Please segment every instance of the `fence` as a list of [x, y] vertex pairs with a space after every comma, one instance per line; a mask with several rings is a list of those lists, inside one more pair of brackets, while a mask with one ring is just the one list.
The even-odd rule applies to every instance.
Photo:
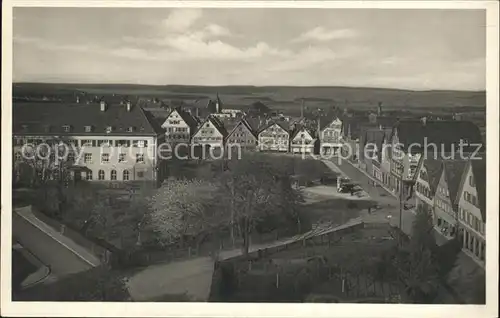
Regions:
[[104, 240], [90, 237], [82, 233], [77, 229], [72, 227], [71, 225], [65, 224], [40, 212], [33, 208], [31, 208], [32, 212], [37, 218], [63, 235], [69, 238], [82, 247], [86, 249], [100, 259], [103, 264], [108, 264], [110, 261], [113, 253], [118, 253], [121, 251]]

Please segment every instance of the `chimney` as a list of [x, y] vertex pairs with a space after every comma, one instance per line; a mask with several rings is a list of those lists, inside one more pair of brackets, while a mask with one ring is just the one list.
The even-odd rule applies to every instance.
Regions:
[[126, 107], [128, 112], [130, 112], [132, 107], [131, 102], [130, 101], [126, 101]]
[[427, 116], [426, 118], [425, 116], [421, 118], [422, 125], [425, 126], [427, 121]]
[[100, 110], [103, 112], [107, 110], [107, 105], [105, 101], [103, 100], [101, 100], [100, 103]]
[[76, 103], [80, 103], [80, 99], [79, 96], [76, 96]]
[[196, 117], [199, 117], [199, 107], [196, 107]]
[[378, 105], [377, 111], [377, 115], [380, 116], [382, 115], [382, 102], [379, 102]]
[[301, 110], [301, 118], [305, 117], [304, 116], [304, 99], [302, 99]]

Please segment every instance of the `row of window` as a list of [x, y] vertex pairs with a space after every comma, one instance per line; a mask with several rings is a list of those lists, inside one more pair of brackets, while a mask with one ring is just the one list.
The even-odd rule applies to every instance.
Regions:
[[482, 240], [479, 239], [474, 235], [465, 229], [463, 232], [464, 238], [463, 243], [463, 247], [465, 248], [472, 253], [479, 259], [483, 261], [485, 260], [485, 253], [486, 243]]
[[[62, 125], [61, 128], [63, 132], [67, 132], [68, 133], [73, 131], [73, 127], [69, 125]], [[93, 132], [95, 131], [95, 127], [91, 125], [88, 125], [84, 126], [84, 131], [87, 132]], [[104, 129], [106, 133], [110, 133], [116, 129], [112, 126], [108, 126]], [[53, 127], [54, 126], [48, 125], [43, 126], [45, 132], [51, 132]], [[25, 124], [21, 126], [23, 132], [28, 132], [30, 126]], [[136, 130], [134, 126], [130, 126], [124, 129], [128, 132], [133, 132]], [[141, 127], [141, 130], [145, 129]], [[122, 129], [124, 128], [119, 128]]]
[[[84, 153], [84, 163], [89, 164], [93, 163], [93, 158], [92, 153]], [[110, 154], [101, 154], [101, 162], [102, 164], [106, 164], [110, 162]], [[135, 161], [137, 163], [143, 163], [145, 162], [144, 158], [144, 154], [136, 154]], [[126, 162], [126, 154], [118, 154], [118, 163], [122, 163]], [[75, 155], [72, 154], [68, 155], [68, 161], [74, 161], [74, 156]]]
[[447, 203], [449, 202], [446, 202], [438, 198], [436, 198], [436, 206], [438, 207], [444, 211], [449, 214], [453, 214], [454, 212], [450, 204]]
[[[72, 139], [73, 140], [62, 141], [69, 146], [82, 147], [98, 147], [105, 146], [114, 147], [112, 146], [121, 147], [136, 147], [143, 148], [148, 146], [148, 140], [120, 140], [84, 139], [80, 140]], [[15, 145], [20, 146], [27, 144], [38, 145], [44, 143], [54, 143], [50, 140], [37, 139], [15, 138], [14, 143]]]
[[484, 235], [485, 231], [485, 223], [468, 211], [464, 209], [460, 208], [459, 209], [459, 217], [463, 222], [467, 224], [476, 231]]
[[287, 134], [274, 134], [266, 132], [264, 132], [259, 135], [259, 138], [263, 137], [274, 138], [279, 138], [288, 139], [289, 137], [289, 135]]
[[188, 128], [186, 127], [168, 127], [167, 130], [167, 132], [188, 132]]
[[166, 137], [171, 140], [188, 140], [190, 139], [190, 135], [188, 134], [173, 134], [171, 135], [167, 135]]
[[221, 141], [224, 139], [221, 137], [194, 137], [193, 140], [193, 142], [208, 141]]
[[[98, 171], [98, 176], [97, 180], [102, 181], [107, 180], [116, 181], [117, 179], [117, 171], [115, 170], [111, 170], [109, 175], [109, 179], [107, 179], [106, 173], [103, 169]], [[122, 180], [125, 181], [129, 181], [130, 179], [130, 173], [127, 169], [122, 172]], [[92, 170], [90, 170], [86, 172], [85, 180], [90, 181], [94, 180], [94, 178]], [[144, 172], [138, 172], [137, 174], [139, 178], [145, 177], [144, 176]]]
[[443, 186], [438, 186], [437, 192], [442, 195], [448, 197], [449, 197], [449, 192], [447, 188]]
[[419, 182], [417, 182], [416, 185], [416, 191], [424, 196], [429, 199], [432, 200], [432, 197], [430, 189], [426, 186]]
[[477, 197], [466, 191], [465, 191], [463, 195], [465, 200], [475, 206], [478, 207], [479, 203]]

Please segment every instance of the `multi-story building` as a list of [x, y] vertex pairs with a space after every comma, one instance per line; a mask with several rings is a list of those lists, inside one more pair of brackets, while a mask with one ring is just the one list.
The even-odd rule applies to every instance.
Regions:
[[198, 128], [194, 133], [192, 139], [192, 146], [197, 149], [196, 154], [197, 158], [201, 153], [205, 156], [211, 154], [218, 157], [222, 152], [224, 148], [224, 141], [227, 136], [227, 132], [223, 124], [219, 119], [215, 117], [210, 115]]
[[297, 124], [291, 134], [290, 141], [290, 149], [292, 153], [302, 153], [309, 154], [313, 153], [315, 141], [314, 134], [305, 127]]
[[197, 128], [197, 122], [192, 115], [184, 111], [180, 108], [176, 108], [171, 111], [167, 116], [161, 126], [165, 131], [165, 142], [172, 143], [186, 143], [186, 144], [190, 143], [191, 137], [194, 132]]
[[436, 191], [434, 197], [434, 217], [433, 219], [436, 230], [442, 234], [446, 238], [450, 239], [456, 236], [458, 232], [458, 207], [456, 203], [458, 190], [463, 172], [467, 162], [466, 160], [443, 160], [442, 164], [443, 164], [441, 175], [437, 184]]
[[486, 249], [486, 161], [483, 154], [482, 159], [473, 159], [469, 160], [464, 170], [457, 197], [459, 226], [463, 241], [463, 249], [466, 253], [474, 258], [480, 264], [484, 266]]
[[172, 110], [162, 122], [161, 126], [165, 131], [165, 142], [169, 144], [170, 147], [161, 147], [166, 156], [177, 156], [180, 158], [186, 157], [189, 153], [191, 138], [198, 126], [198, 121], [189, 113], [179, 107]]
[[337, 117], [332, 120], [323, 120], [319, 119], [319, 131], [318, 131], [320, 143], [320, 154], [329, 156], [330, 155], [337, 155], [342, 147], [342, 121]]
[[255, 130], [246, 118], [241, 118], [238, 122], [228, 134], [226, 140], [226, 146], [229, 148], [235, 146], [239, 147], [243, 150], [256, 150], [258, 145], [258, 139]]
[[258, 133], [258, 151], [268, 151], [289, 152], [289, 147], [290, 133], [282, 124], [277, 122], [271, 121], [260, 129]]
[[416, 182], [414, 187], [416, 212], [425, 212], [430, 213], [434, 221], [436, 218], [434, 208], [436, 190], [442, 176], [443, 164], [442, 160], [428, 159], [422, 157], [419, 163], [415, 178]]
[[131, 181], [162, 181], [164, 169], [164, 162], [159, 159], [157, 153], [157, 145], [164, 141], [164, 132], [148, 113], [135, 106], [129, 101], [122, 104], [108, 105], [104, 100], [99, 103], [76, 103], [72, 104], [62, 103], [16, 103], [13, 108], [13, 141], [16, 158], [20, 160], [20, 153], [28, 148], [35, 148], [43, 143], [63, 143], [68, 146], [68, 153], [63, 159], [71, 165], [72, 177], [76, 180], [83, 179], [89, 181], [112, 182]]
[[399, 192], [403, 181], [413, 180], [414, 175], [421, 157], [423, 154], [428, 158], [446, 158], [447, 152], [453, 157], [459, 157], [460, 147], [462, 153], [467, 153], [475, 150], [477, 145], [482, 145], [482, 140], [480, 132], [477, 126], [470, 122], [462, 121], [428, 121], [424, 118], [421, 120], [402, 120], [395, 124], [391, 133], [391, 149], [390, 153], [391, 171], [391, 176], [389, 186], [394, 192]]

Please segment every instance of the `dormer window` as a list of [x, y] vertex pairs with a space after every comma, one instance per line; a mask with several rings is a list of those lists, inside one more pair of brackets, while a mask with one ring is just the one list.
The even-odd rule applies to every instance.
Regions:
[[21, 128], [23, 132], [27, 132], [28, 130], [28, 125], [25, 124], [21, 126]]
[[71, 126], [67, 125], [63, 125], [62, 128], [64, 132], [70, 132], [71, 130]]
[[85, 132], [92, 132], [92, 126], [85, 126], [85, 128], [84, 126]]
[[133, 132], [134, 130], [134, 128], [135, 127], [131, 126], [127, 128], [127, 132]]
[[47, 132], [51, 132], [51, 125], [44, 125], [44, 131]]
[[112, 126], [108, 126], [107, 128], [106, 126], [106, 133], [111, 133], [113, 130]]

